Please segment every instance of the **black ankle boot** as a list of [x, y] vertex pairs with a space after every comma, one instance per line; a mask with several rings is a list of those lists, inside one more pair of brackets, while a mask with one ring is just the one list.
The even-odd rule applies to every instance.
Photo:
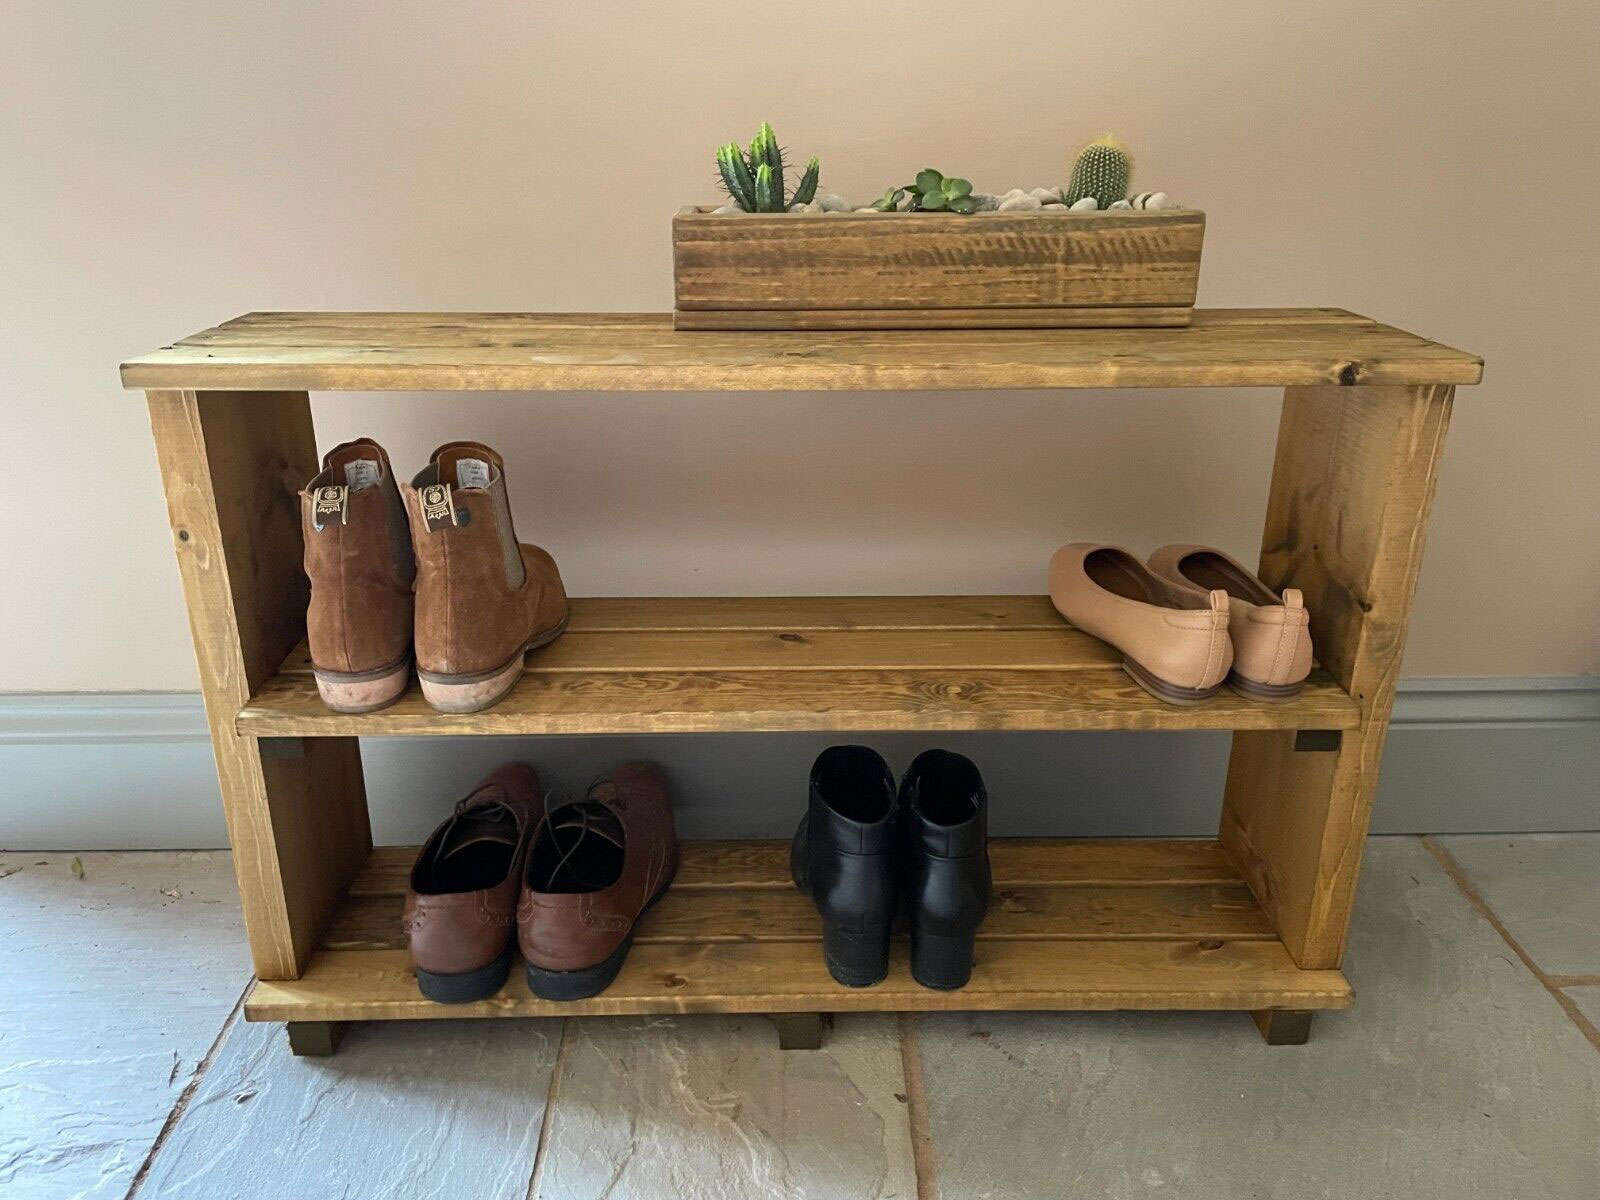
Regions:
[[796, 884], [811, 896], [822, 918], [825, 962], [832, 978], [848, 987], [866, 987], [880, 982], [887, 973], [890, 929], [898, 903], [895, 873], [899, 834], [893, 776], [881, 756], [864, 746], [836, 746], [823, 751], [812, 768], [807, 812], [799, 826], [791, 847], [791, 871]]
[[987, 843], [987, 797], [981, 775], [972, 761], [957, 753], [934, 749], [917, 756], [901, 782], [899, 797], [906, 865], [904, 878], [910, 917], [912, 974], [923, 987], [952, 990], [966, 985], [972, 972], [975, 934], [987, 911], [991, 880]]

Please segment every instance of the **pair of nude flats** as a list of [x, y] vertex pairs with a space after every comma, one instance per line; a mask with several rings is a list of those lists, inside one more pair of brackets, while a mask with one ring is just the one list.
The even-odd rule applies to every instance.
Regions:
[[1052, 603], [1072, 624], [1123, 652], [1125, 669], [1142, 688], [1162, 701], [1182, 705], [1203, 703], [1225, 686], [1251, 700], [1283, 701], [1301, 692], [1313, 662], [1309, 618], [1300, 590], [1286, 587], [1280, 595], [1226, 553], [1203, 545], [1170, 545], [1156, 550], [1145, 563], [1122, 547], [1093, 543], [1064, 545], [1051, 559], [1049, 584]]

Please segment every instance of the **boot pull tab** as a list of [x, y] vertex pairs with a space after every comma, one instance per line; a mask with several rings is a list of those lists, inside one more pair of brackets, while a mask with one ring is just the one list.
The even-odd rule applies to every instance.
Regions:
[[326, 485], [316, 488], [313, 498], [313, 527], [320, 533], [335, 515], [340, 525], [348, 525], [348, 487], [343, 485]]
[[1229, 595], [1225, 589], [1214, 589], [1209, 592], [1209, 605], [1211, 610], [1226, 617], [1229, 612]]
[[1295, 610], [1304, 608], [1303, 595], [1301, 589], [1291, 588], [1285, 588], [1282, 592], [1283, 605], [1286, 609]]
[[429, 532], [436, 532], [444, 528], [460, 524], [454, 502], [452, 485], [445, 483], [432, 483], [424, 486], [419, 493], [424, 521]]

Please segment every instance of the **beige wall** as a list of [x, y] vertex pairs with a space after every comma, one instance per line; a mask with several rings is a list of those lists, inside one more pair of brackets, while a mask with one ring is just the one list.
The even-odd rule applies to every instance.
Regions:
[[[1600, 670], [1600, 444], [1593, 403], [1600, 264], [1596, 138], [1600, 28], [1589, 5], [1115, 2], [696, 4], [143, 3], [70, 5], [14, 0], [0, 9], [0, 377], [9, 464], [0, 599], [12, 636], [0, 661], [0, 690], [188, 689], [195, 679], [142, 402], [117, 389], [117, 360], [252, 308], [660, 309], [671, 304], [668, 216], [681, 202], [713, 200], [712, 149], [768, 117], [794, 152], [822, 156], [824, 186], [862, 201], [930, 163], [990, 189], [1061, 182], [1075, 144], [1111, 128], [1136, 148], [1140, 186], [1160, 187], [1211, 214], [1201, 303], [1344, 305], [1485, 355], [1488, 382], [1459, 396], [1406, 670], [1409, 675], [1579, 674]], [[506, 451], [522, 535], [549, 545], [578, 593], [1039, 590], [1049, 552], [1065, 539], [1103, 537], [1146, 549], [1164, 540], [1208, 540], [1254, 554], [1277, 404], [1264, 392], [985, 395], [337, 397], [316, 404], [323, 443], [371, 432], [408, 468], [447, 437], [482, 436]]]

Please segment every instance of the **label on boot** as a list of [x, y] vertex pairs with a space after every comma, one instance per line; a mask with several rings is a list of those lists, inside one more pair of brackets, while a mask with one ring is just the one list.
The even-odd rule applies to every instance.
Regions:
[[330, 485], [317, 488], [314, 495], [313, 522], [316, 529], [320, 530], [335, 517], [341, 525], [348, 525], [348, 487], [340, 485]]
[[436, 532], [448, 526], [454, 526], [458, 524], [451, 485], [436, 483], [425, 486], [421, 491], [420, 498], [426, 528], [431, 532]]
[[487, 462], [479, 459], [463, 458], [456, 463], [457, 485], [464, 489], [479, 489], [488, 488], [490, 481], [490, 468]]
[[380, 478], [380, 465], [376, 459], [355, 459], [343, 464], [347, 485], [351, 491], [358, 491], [376, 484]]

